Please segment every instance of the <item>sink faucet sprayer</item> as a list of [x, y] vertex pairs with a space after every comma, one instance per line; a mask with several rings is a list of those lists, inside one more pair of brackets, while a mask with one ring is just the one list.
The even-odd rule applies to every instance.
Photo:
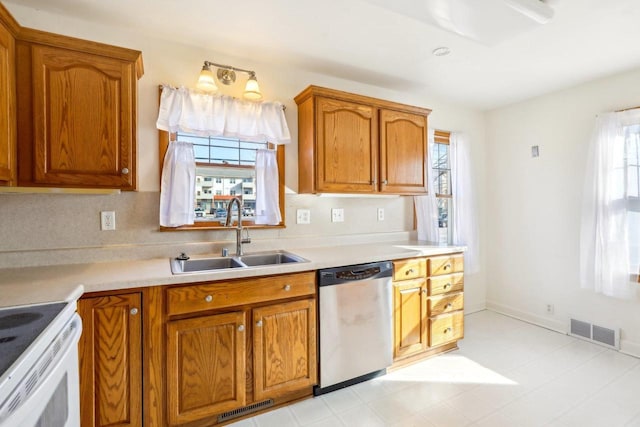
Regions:
[[233, 197], [229, 202], [227, 208], [227, 215], [225, 224], [225, 228], [231, 226], [231, 216], [232, 206], [234, 202], [237, 204], [238, 214], [238, 218], [236, 230], [236, 256], [243, 256], [243, 249], [242, 244], [247, 243], [251, 243], [251, 240], [248, 234], [248, 230], [245, 238], [242, 237], [243, 226], [242, 225], [242, 212], [243, 206], [242, 200], [238, 197]]

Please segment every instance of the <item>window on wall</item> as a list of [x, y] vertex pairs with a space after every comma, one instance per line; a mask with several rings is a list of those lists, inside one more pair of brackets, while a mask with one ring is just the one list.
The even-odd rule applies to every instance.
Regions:
[[450, 162], [450, 132], [442, 131], [434, 131], [434, 144], [432, 148], [432, 153], [431, 166], [433, 171], [434, 187], [438, 210], [438, 221], [439, 243], [451, 243], [452, 239], [451, 215], [452, 209], [451, 165]]
[[[228, 203], [234, 197], [240, 197], [243, 203], [242, 220], [245, 226], [254, 225], [256, 200], [255, 165], [257, 150], [267, 148], [269, 143], [258, 143], [231, 138], [217, 137], [203, 137], [180, 132], [174, 135], [177, 140], [193, 143], [196, 165], [196, 188], [193, 206], [196, 216], [194, 226], [183, 226], [179, 228], [216, 228], [223, 227], [226, 221]], [[280, 209], [284, 219], [283, 185], [284, 156], [283, 145], [278, 145], [277, 152], [280, 186]], [[160, 146], [163, 157], [168, 143], [168, 134], [161, 131]], [[235, 220], [237, 214], [234, 207], [233, 216]], [[258, 227], [270, 227], [262, 224]]]

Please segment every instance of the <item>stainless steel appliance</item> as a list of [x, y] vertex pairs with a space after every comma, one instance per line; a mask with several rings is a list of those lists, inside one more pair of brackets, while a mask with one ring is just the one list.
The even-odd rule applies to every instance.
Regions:
[[78, 351], [77, 346], [82, 327], [80, 319], [76, 312], [76, 301], [14, 307], [0, 309], [0, 427], [76, 427], [80, 426], [79, 415]]
[[320, 376], [319, 385], [314, 388], [314, 394], [318, 395], [351, 385], [385, 373], [387, 368], [392, 362], [392, 263], [387, 261], [319, 270], [319, 318]]

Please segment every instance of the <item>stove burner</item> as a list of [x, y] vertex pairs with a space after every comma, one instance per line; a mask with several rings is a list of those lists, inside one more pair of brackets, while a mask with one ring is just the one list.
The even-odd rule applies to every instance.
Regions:
[[25, 325], [33, 322], [39, 319], [44, 315], [40, 314], [42, 313], [26, 312], [24, 313], [18, 313], [4, 316], [0, 318], [0, 330], [9, 329]]
[[16, 339], [16, 336], [9, 336], [7, 337], [1, 337], [0, 340], [0, 344], [1, 344], [5, 343], [10, 342]]

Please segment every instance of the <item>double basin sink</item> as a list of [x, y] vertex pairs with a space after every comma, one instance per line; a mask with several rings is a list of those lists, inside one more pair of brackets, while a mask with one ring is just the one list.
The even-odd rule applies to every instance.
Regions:
[[171, 270], [173, 274], [202, 273], [228, 269], [258, 267], [263, 267], [289, 263], [309, 262], [309, 261], [297, 255], [284, 251], [278, 250], [237, 256], [198, 258], [188, 259], [174, 258], [170, 259]]

